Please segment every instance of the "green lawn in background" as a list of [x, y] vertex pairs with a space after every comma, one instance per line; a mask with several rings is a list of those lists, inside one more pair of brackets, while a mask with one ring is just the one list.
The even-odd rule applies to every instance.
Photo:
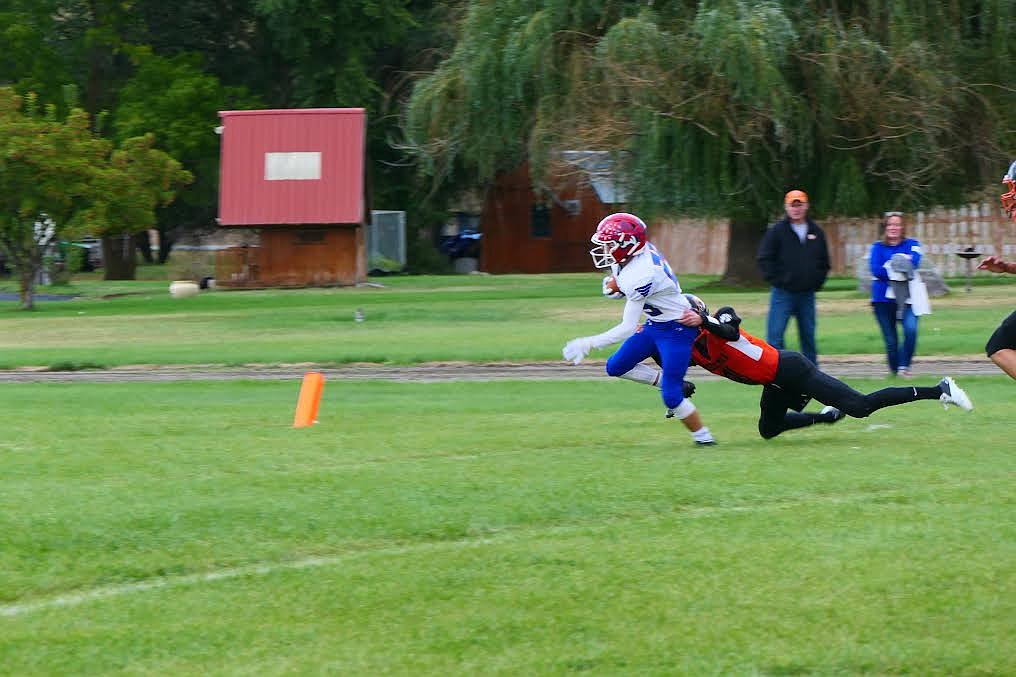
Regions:
[[[8, 384], [0, 389], [0, 405], [9, 424], [0, 440], [0, 667], [4, 674], [632, 674], [840, 674], [1005, 675], [1016, 667], [1016, 493], [1011, 380], [999, 376], [960, 379], [977, 407], [971, 414], [923, 401], [762, 441], [755, 430], [759, 389], [726, 382], [703, 382], [694, 398], [721, 445], [699, 450], [676, 420], [664, 420], [657, 390], [618, 380], [409, 383], [333, 381], [326, 384], [317, 427], [291, 429], [299, 381], [118, 384]], [[863, 391], [883, 386], [883, 381], [851, 381]]]
[[[191, 299], [171, 299], [165, 281], [113, 282], [86, 280], [48, 290], [82, 294], [73, 301], [40, 301], [35, 312], [18, 311], [16, 301], [0, 302], [0, 367], [33, 366], [68, 368], [138, 364], [267, 364], [314, 363], [322, 365], [367, 362], [403, 364], [436, 361], [560, 361], [560, 347], [570, 338], [604, 331], [619, 321], [622, 303], [600, 296], [600, 274], [390, 277], [375, 280], [381, 287], [207, 292]], [[933, 314], [922, 319], [917, 355], [980, 355], [989, 334], [1016, 304], [1016, 279], [982, 278], [969, 294], [955, 280], [953, 294], [933, 300]], [[821, 354], [879, 354], [883, 345], [866, 298], [858, 293], [853, 279], [833, 279], [819, 295], [819, 346]], [[702, 296], [710, 306], [733, 305], [745, 319], [744, 329], [763, 336], [768, 297], [766, 290], [740, 291], [719, 288], [709, 276], [686, 276], [682, 281], [685, 288]], [[794, 323], [788, 330], [789, 347], [796, 346]], [[355, 310], [362, 309], [367, 321], [354, 322]], [[604, 359], [610, 352], [598, 351], [591, 358]]]

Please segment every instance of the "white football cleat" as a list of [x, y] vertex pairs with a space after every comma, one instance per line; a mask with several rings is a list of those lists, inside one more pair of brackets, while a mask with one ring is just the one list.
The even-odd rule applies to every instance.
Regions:
[[825, 406], [818, 412], [822, 415], [829, 415], [830, 419], [825, 422], [834, 423], [846, 417], [838, 408], [830, 406]]
[[959, 387], [951, 377], [945, 377], [940, 381], [939, 386], [943, 392], [939, 399], [946, 410], [950, 404], [957, 406], [966, 411], [972, 411], [973, 405], [970, 399], [962, 388]]

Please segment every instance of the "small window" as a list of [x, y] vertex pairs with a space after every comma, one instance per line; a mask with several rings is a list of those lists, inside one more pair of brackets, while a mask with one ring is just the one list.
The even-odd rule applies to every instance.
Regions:
[[545, 204], [533, 204], [531, 211], [531, 237], [538, 238], [547, 238], [551, 236], [551, 210], [549, 206]]
[[297, 245], [306, 245], [321, 244], [325, 242], [326, 234], [324, 230], [305, 230], [296, 232], [295, 241]]

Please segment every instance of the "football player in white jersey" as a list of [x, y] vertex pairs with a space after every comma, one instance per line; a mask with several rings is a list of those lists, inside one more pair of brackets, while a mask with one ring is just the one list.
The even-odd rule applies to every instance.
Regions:
[[[683, 385], [697, 331], [677, 322], [690, 305], [667, 261], [647, 239], [645, 222], [633, 214], [617, 213], [604, 217], [590, 240], [597, 246], [590, 251], [596, 268], [611, 268], [619, 291], [627, 298], [621, 322], [604, 333], [570, 340], [563, 349], [564, 358], [577, 364], [591, 351], [622, 341], [620, 348], [606, 361], [607, 375], [653, 384], [658, 378], [667, 417], [679, 417], [698, 445], [716, 444], [691, 400], [684, 397]], [[662, 375], [642, 361], [657, 354], [662, 364]], [[635, 333], [643, 314], [647, 317], [642, 331]]]

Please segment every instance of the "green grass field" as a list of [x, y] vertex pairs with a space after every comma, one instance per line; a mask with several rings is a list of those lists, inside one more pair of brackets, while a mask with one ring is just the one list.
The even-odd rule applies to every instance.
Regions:
[[[15, 301], [0, 302], [0, 368], [31, 366], [65, 369], [141, 364], [250, 364], [383, 362], [401, 364], [435, 361], [510, 361], [561, 360], [561, 347], [569, 338], [601, 332], [619, 322], [622, 302], [600, 297], [600, 275], [594, 274], [382, 278], [383, 288], [371, 287], [282, 291], [215, 291], [188, 299], [171, 299], [164, 281], [106, 283], [89, 279], [60, 290], [83, 295], [72, 301], [40, 301], [33, 312], [19, 311]], [[981, 280], [969, 295], [953, 280], [954, 293], [933, 301], [934, 313], [922, 319], [918, 355], [980, 355], [989, 334], [1014, 307], [1016, 280], [1000, 277]], [[857, 292], [852, 278], [832, 280], [819, 296], [819, 347], [822, 354], [878, 354], [883, 344], [866, 298]], [[692, 276], [682, 280], [686, 289], [700, 294], [710, 306], [733, 305], [745, 319], [745, 330], [763, 336], [768, 292], [723, 290], [710, 285], [709, 278]], [[362, 308], [367, 321], [354, 323], [354, 312]], [[792, 323], [788, 338], [791, 347], [796, 341]]]
[[[0, 672], [13, 675], [86, 674], [804, 674], [1006, 675], [1016, 667], [1016, 490], [1012, 441], [1012, 382], [999, 375], [964, 382], [977, 407], [971, 414], [923, 401], [762, 441], [755, 432], [758, 389], [725, 382], [702, 383], [696, 400], [722, 445], [696, 449], [679, 423], [664, 420], [656, 391], [621, 381], [457, 382], [427, 384], [339, 381], [327, 383], [317, 427], [290, 428], [299, 382], [184, 382], [157, 384], [8, 384], [0, 392], [7, 425], [0, 450]], [[856, 381], [864, 391], [884, 386], [883, 381]]]
[[[971, 414], [925, 401], [763, 440], [756, 434], [759, 388], [703, 380], [694, 399], [721, 445], [697, 449], [679, 422], [664, 419], [658, 391], [620, 380], [409, 383], [335, 380], [326, 384], [317, 427], [292, 429], [299, 381], [3, 384], [0, 397], [5, 423], [0, 440], [0, 675], [594, 674], [655, 675], [1016, 675], [1016, 498], [1012, 380], [1000, 375], [959, 378], [976, 405]], [[599, 275], [384, 278], [385, 288], [212, 292], [187, 300], [170, 300], [164, 281], [115, 283], [83, 279], [66, 289], [82, 296], [21, 313], [13, 302], [0, 303], [0, 367], [39, 366], [62, 369], [139, 364], [254, 364], [556, 360], [565, 340], [616, 324], [621, 305], [599, 297]], [[1016, 286], [996, 279], [934, 301], [934, 314], [922, 320], [918, 355], [981, 355], [984, 340], [1015, 303]], [[820, 296], [820, 352], [870, 355], [882, 351], [874, 319], [850, 280], [834, 280]], [[712, 304], [737, 307], [749, 331], [762, 334], [767, 294], [719, 289], [704, 277], [683, 282]], [[887, 380], [851, 381], [862, 391], [885, 387]]]

